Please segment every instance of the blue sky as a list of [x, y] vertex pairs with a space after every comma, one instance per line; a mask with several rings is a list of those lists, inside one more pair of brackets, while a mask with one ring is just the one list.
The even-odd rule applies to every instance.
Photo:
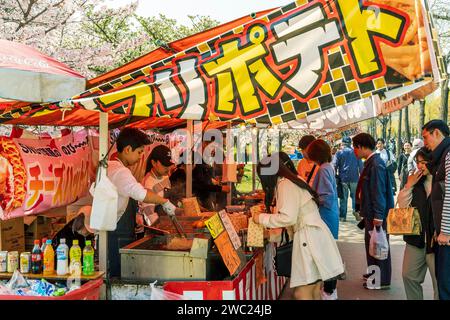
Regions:
[[[175, 18], [179, 23], [186, 24], [188, 23], [187, 15], [208, 15], [222, 23], [230, 21], [251, 13], [288, 4], [295, 0], [140, 0], [137, 13], [143, 16], [156, 16], [161, 13], [171, 18]], [[131, 0], [109, 0], [110, 6], [117, 7], [131, 2]]]

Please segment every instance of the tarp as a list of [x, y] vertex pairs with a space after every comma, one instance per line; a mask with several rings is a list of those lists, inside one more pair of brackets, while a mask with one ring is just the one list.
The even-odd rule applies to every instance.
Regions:
[[[403, 0], [399, 1], [377, 0], [369, 2], [354, 0], [300, 0], [245, 24], [233, 28], [209, 40], [197, 44], [193, 47], [89, 90], [71, 100], [49, 105], [33, 105], [27, 110], [14, 110], [7, 117], [42, 116], [61, 108], [100, 111], [123, 116], [204, 120], [242, 120], [253, 123], [277, 124], [284, 122], [297, 122], [303, 125], [327, 128], [327, 123], [339, 127], [363, 120], [364, 117], [349, 117], [346, 107], [358, 103], [367, 107], [365, 114], [369, 118], [381, 113], [381, 105], [384, 96], [389, 94], [392, 99], [440, 79], [440, 72], [443, 68], [442, 57], [438, 56], [437, 39], [433, 37], [428, 11], [423, 0]], [[324, 117], [326, 113], [332, 114], [332, 120], [328, 121]]]
[[0, 80], [0, 98], [11, 100], [25, 101], [30, 102], [55, 102], [72, 97], [84, 90], [86, 82], [83, 76], [74, 71], [64, 64], [53, 59], [28, 46], [18, 43], [0, 39]]

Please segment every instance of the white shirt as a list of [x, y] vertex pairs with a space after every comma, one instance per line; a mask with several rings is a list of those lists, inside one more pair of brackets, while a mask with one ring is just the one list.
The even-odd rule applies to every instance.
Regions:
[[389, 159], [388, 154], [389, 151], [390, 153], [390, 161], [395, 160], [394, 156], [391, 152], [386, 149], [381, 150], [381, 151], [377, 149], [376, 152], [376, 153], [380, 154], [381, 159], [382, 159], [386, 165]]
[[[143, 187], [157, 194], [162, 197], [164, 197], [164, 189], [171, 187], [170, 181], [168, 176], [163, 176], [159, 178], [151, 171], [147, 173], [143, 180]], [[157, 220], [158, 216], [154, 209], [155, 209], [156, 205], [154, 204], [140, 203], [139, 205], [141, 214], [144, 214], [144, 219], [146, 219], [147, 224], [151, 225]]]
[[118, 221], [125, 211], [128, 204], [129, 198], [134, 199], [138, 201], [144, 201], [147, 194], [147, 190], [140, 184], [132, 174], [129, 168], [125, 167], [120, 160], [113, 160], [108, 162], [107, 175], [111, 182], [116, 186], [118, 194], [118, 210], [117, 214], [118, 216]]

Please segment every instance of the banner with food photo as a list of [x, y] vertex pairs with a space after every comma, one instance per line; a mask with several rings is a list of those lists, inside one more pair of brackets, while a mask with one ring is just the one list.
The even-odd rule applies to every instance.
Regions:
[[[44, 106], [47, 108], [76, 108], [145, 117], [167, 117], [200, 120], [243, 120], [253, 123], [275, 124], [296, 121], [309, 123], [309, 119], [324, 128], [346, 125], [360, 121], [366, 117], [353, 117], [346, 114], [346, 106], [367, 98], [371, 104], [380, 104], [386, 93], [403, 88], [400, 92], [417, 89], [431, 81], [439, 82], [443, 69], [443, 60], [439, 50], [426, 2], [422, 0], [375, 0], [371, 1], [351, 0], [298, 0], [267, 15], [240, 26], [173, 56], [91, 89], [68, 101]], [[326, 112], [335, 119], [316, 122]], [[422, 94], [427, 94], [437, 86], [431, 86]], [[381, 108], [377, 105], [375, 116], [379, 113]], [[339, 106], [342, 110], [331, 112]]]
[[31, 139], [0, 137], [0, 219], [4, 220], [22, 216], [44, 212], [49, 209], [66, 205], [74, 202], [87, 194], [91, 181], [89, 174], [92, 161], [87, 130], [82, 130], [56, 139]]

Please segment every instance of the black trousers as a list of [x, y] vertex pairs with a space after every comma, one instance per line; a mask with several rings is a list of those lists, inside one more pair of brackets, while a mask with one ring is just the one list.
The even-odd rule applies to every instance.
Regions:
[[437, 251], [435, 257], [435, 266], [437, 282], [439, 294], [439, 300], [450, 300], [450, 246], [437, 246]]
[[[364, 219], [365, 221], [365, 244], [367, 263], [368, 267], [371, 266], [378, 266], [381, 274], [380, 285], [390, 285], [391, 281], [392, 266], [391, 261], [391, 251], [389, 247], [389, 251], [388, 258], [384, 260], [380, 260], [376, 259], [369, 255], [369, 250], [370, 236], [369, 231], [372, 231], [374, 227], [372, 220], [368, 221], [368, 219]], [[387, 226], [386, 220], [384, 220], [382, 226], [386, 232]], [[387, 235], [388, 243], [389, 241], [389, 235]]]
[[135, 230], [136, 222], [136, 214], [138, 209], [138, 205], [137, 201], [130, 198], [126, 210], [117, 223], [117, 227], [115, 231], [108, 232], [108, 271], [110, 277], [120, 277], [121, 273], [121, 259], [119, 249], [122, 248], [136, 240]]

